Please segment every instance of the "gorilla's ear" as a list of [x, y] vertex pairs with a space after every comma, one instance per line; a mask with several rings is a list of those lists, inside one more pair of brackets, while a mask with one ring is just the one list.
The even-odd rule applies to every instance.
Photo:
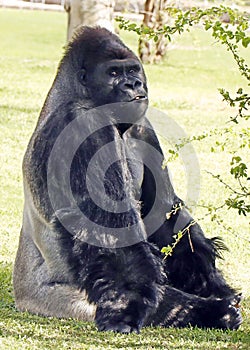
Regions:
[[82, 85], [85, 85], [86, 81], [85, 79], [86, 77], [86, 71], [84, 68], [82, 69], [77, 72], [77, 76], [79, 81]]

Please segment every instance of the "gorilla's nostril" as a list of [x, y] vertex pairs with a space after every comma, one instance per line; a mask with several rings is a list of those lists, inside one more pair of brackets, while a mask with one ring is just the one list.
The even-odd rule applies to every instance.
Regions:
[[143, 86], [142, 82], [138, 79], [131, 79], [128, 81], [126, 81], [120, 84], [121, 91], [122, 90], [133, 90]]

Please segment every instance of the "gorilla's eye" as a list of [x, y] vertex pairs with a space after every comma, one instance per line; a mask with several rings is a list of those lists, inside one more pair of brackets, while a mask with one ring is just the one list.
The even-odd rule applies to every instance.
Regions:
[[118, 76], [118, 72], [116, 70], [112, 70], [110, 73], [111, 76], [114, 77]]
[[130, 66], [128, 69], [128, 74], [136, 74], [140, 72], [140, 66], [138, 65], [132, 65], [134, 66]]

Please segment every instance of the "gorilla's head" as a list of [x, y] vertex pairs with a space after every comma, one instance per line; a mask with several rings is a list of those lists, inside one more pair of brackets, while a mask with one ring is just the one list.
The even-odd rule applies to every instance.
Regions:
[[147, 89], [145, 73], [140, 62], [134, 53], [124, 45], [122, 41], [115, 35], [104, 28], [96, 27], [82, 27], [77, 33], [69, 45], [66, 56], [70, 56], [74, 69], [74, 74], [76, 74], [79, 82], [86, 91], [88, 96], [95, 106], [99, 106], [112, 103], [121, 102], [128, 102], [147, 103]]

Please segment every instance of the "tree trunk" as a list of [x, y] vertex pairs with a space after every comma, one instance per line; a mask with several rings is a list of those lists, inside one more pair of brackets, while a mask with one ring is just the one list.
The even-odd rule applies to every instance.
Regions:
[[[167, 50], [167, 39], [163, 35], [159, 35], [157, 43], [152, 40], [148, 40], [148, 38], [146, 35], [142, 35], [139, 42], [139, 54], [140, 58], [143, 63], [156, 63], [160, 61], [165, 55]], [[167, 23], [168, 19], [167, 13], [163, 10], [167, 7], [168, 0], [146, 0], [145, 5], [145, 10], [143, 22], [143, 25], [152, 29], [156, 31], [161, 28]]]
[[71, 39], [73, 35], [75, 30], [81, 25], [85, 25], [92, 26], [98, 25], [106, 28], [113, 31], [113, 16], [115, 0], [65, 0], [64, 7], [68, 14], [68, 21], [67, 40]]

